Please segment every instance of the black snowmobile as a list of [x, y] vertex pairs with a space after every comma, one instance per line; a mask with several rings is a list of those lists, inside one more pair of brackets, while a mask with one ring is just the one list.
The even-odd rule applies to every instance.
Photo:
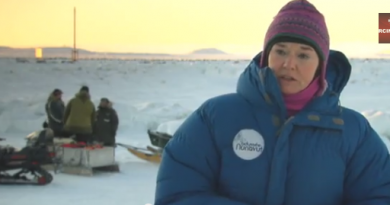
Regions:
[[[26, 184], [45, 185], [51, 183], [53, 179], [52, 175], [44, 169], [43, 170], [42, 165], [53, 164], [53, 159], [55, 154], [50, 152], [48, 146], [52, 140], [52, 132], [50, 129], [46, 129], [41, 131], [35, 141], [20, 150], [16, 150], [14, 147], [8, 146], [0, 146], [0, 184]], [[32, 175], [32, 177], [28, 177], [28, 175]], [[15, 173], [11, 174], [12, 170]]]
[[163, 149], [172, 137], [173, 136], [166, 133], [154, 131], [148, 130], [147, 131], [150, 141], [152, 145]]

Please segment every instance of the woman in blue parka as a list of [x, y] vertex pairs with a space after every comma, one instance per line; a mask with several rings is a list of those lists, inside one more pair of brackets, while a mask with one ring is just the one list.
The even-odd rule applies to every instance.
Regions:
[[207, 100], [182, 124], [164, 150], [162, 160], [157, 179], [155, 205], [381, 205], [390, 204], [390, 158], [386, 146], [364, 117], [360, 113], [340, 105], [340, 95], [350, 76], [351, 66], [345, 55], [339, 51], [329, 50], [329, 36], [323, 15], [310, 3], [304, 0], [296, 0], [288, 3], [281, 9], [269, 27], [265, 38], [263, 51], [256, 56], [239, 78], [236, 93], [223, 95]]

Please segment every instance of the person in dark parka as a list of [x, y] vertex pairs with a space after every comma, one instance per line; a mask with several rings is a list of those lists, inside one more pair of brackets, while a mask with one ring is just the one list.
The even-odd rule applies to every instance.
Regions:
[[94, 126], [94, 139], [102, 143], [107, 146], [114, 146], [116, 142], [115, 138], [119, 123], [119, 119], [115, 109], [112, 108], [112, 102], [111, 102], [106, 98], [102, 98], [99, 105], [97, 110], [96, 115]]
[[45, 106], [45, 108], [47, 116], [47, 126], [53, 130], [55, 136], [59, 136], [61, 134], [63, 127], [63, 118], [65, 109], [65, 105], [62, 99], [62, 96], [63, 92], [59, 89], [54, 89], [50, 95]]

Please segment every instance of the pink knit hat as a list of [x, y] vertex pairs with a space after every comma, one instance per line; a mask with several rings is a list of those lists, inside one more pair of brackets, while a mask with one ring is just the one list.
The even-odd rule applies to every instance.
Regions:
[[321, 65], [320, 64], [321, 74], [320, 73], [321, 81], [321, 85], [324, 89], [326, 85], [325, 78], [326, 68], [329, 52], [329, 35], [324, 17], [311, 3], [306, 0], [293, 0], [286, 4], [278, 13], [269, 27], [264, 40], [263, 54], [260, 63], [260, 67], [265, 67], [268, 63], [268, 57], [269, 51], [273, 45], [286, 39], [295, 39], [301, 42], [304, 42], [315, 49], [320, 59]]

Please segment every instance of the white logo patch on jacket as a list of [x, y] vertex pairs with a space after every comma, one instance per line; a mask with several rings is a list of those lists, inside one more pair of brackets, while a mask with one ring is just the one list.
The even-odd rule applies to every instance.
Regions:
[[240, 158], [244, 160], [252, 160], [260, 156], [262, 153], [264, 149], [264, 139], [261, 134], [256, 131], [252, 129], [243, 129], [238, 132], [235, 137], [233, 141], [233, 149], [236, 155]]

